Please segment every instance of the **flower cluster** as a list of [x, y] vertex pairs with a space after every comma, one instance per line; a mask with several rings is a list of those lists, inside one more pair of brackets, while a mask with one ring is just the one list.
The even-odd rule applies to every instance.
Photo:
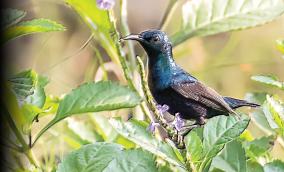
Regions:
[[113, 8], [113, 7], [115, 4], [115, 0], [98, 0], [96, 1], [99, 8], [101, 9], [108, 10], [112, 8]]

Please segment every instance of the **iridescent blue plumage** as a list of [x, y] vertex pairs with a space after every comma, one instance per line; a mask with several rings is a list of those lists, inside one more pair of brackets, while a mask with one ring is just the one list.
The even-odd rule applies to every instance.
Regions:
[[173, 58], [172, 51], [172, 46], [166, 34], [159, 30], [148, 30], [136, 35], [130, 35], [124, 38], [126, 40], [135, 40], [139, 42], [145, 50], [149, 58], [148, 71], [148, 81], [150, 90], [157, 103], [161, 105], [165, 104], [169, 106], [168, 112], [173, 115], [179, 113], [182, 119], [195, 119], [199, 125], [204, 123], [204, 118], [209, 118], [218, 115], [227, 115], [230, 113], [235, 113], [233, 109], [243, 106], [248, 106], [255, 107], [259, 105], [245, 101], [228, 97], [223, 97], [214, 90], [206, 86], [176, 64]]

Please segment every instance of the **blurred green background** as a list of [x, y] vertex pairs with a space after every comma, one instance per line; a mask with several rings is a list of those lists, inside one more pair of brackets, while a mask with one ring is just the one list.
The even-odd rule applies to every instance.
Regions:
[[[174, 49], [174, 56], [178, 64], [194, 75], [200, 80], [224, 95], [240, 98], [244, 98], [247, 92], [263, 92], [276, 93], [283, 98], [284, 93], [255, 82], [250, 79], [251, 75], [266, 74], [277, 75], [283, 82], [284, 78], [284, 57], [275, 48], [275, 40], [284, 38], [284, 15], [276, 20], [265, 25], [255, 28], [227, 33], [201, 38], [193, 38], [180, 45]], [[48, 18], [63, 24], [68, 30], [64, 32], [56, 32], [40, 34], [36, 34], [25, 37], [17, 38], [16, 40], [8, 42], [5, 47], [10, 50], [8, 56], [10, 68], [9, 73], [13, 74], [22, 70], [32, 68], [40, 74], [46, 75], [50, 80], [46, 90], [47, 93], [59, 96], [70, 91], [82, 83], [91, 80], [100, 80], [102, 75], [99, 69], [99, 61], [92, 46], [82, 47], [91, 35], [90, 30], [76, 13], [62, 1], [54, 0], [11, 0], [8, 6], [14, 8], [24, 10], [28, 12], [25, 19], [40, 18]], [[150, 28], [158, 28], [165, 9], [167, 5], [167, 1], [163, 0], [146, 0], [142, 1], [136, 0], [128, 0], [128, 17], [130, 29], [132, 33], [137, 33]], [[64, 153], [79, 146], [76, 142], [65, 135], [68, 131], [65, 129], [70, 120], [74, 120], [84, 124], [85, 117], [81, 116], [75, 116], [55, 126], [46, 134], [44, 139], [40, 139], [35, 148], [38, 155], [46, 155], [45, 159], [49, 159], [51, 154], [58, 152], [61, 159]], [[119, 66], [115, 66], [110, 60], [106, 53], [102, 51], [103, 58], [106, 63], [106, 68], [112, 70], [110, 74], [114, 80], [123, 76], [122, 72]], [[180, 12], [182, 10], [177, 10], [175, 14], [175, 20], [171, 21], [165, 31], [170, 35], [179, 27], [182, 19]], [[273, 151], [276, 157], [283, 159], [283, 149], [276, 145]], [[51, 117], [45, 117], [36, 124], [36, 129], [32, 132], [38, 132], [37, 128], [41, 128]], [[255, 127], [251, 126], [252, 133], [257, 137], [263, 134]], [[143, 49], [136, 44], [136, 54], [143, 55]], [[118, 9], [118, 4], [114, 7]]]

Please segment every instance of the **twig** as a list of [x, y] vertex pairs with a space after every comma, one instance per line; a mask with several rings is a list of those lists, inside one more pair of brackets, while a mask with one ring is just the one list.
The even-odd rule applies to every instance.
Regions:
[[98, 48], [94, 47], [96, 46], [91, 45], [91, 46], [95, 52], [95, 54], [100, 64], [101, 68], [103, 72], [103, 79], [106, 80], [108, 79], [107, 70], [106, 70], [104, 62], [100, 52], [99, 52]]
[[74, 57], [82, 52], [89, 44], [93, 38], [94, 34], [91, 34], [89, 37], [77, 51], [71, 55], [65, 57], [60, 61], [52, 65], [42, 73], [46, 73], [49, 72], [54, 69], [59, 65], [63, 63], [73, 57]]
[[174, 9], [176, 8], [176, 4], [177, 0], [170, 0], [170, 1], [167, 6], [166, 11], [165, 11], [160, 24], [159, 27], [160, 29], [164, 30], [167, 25], [167, 20], [168, 22], [171, 17], [172, 17]]
[[[127, 82], [129, 87], [133, 90], [137, 92], [138, 92], [134, 85], [129, 68], [126, 62], [126, 60], [119, 41], [119, 34], [116, 28], [116, 26], [113, 20], [111, 20], [112, 27], [115, 33], [113, 37], [114, 38], [115, 46], [118, 55], [119, 61], [120, 63], [124, 73], [124, 76]], [[110, 19], [112, 18], [109, 10], [108, 13]]]
[[149, 118], [152, 124], [153, 123], [160, 124], [160, 125], [156, 127], [156, 129], [158, 133], [162, 140], [164, 140], [169, 137], [169, 135], [167, 131], [163, 126], [163, 121], [161, 118], [160, 112], [157, 110], [156, 105], [152, 96], [149, 89], [144, 67], [143, 62], [139, 56], [136, 56], [137, 60], [139, 69], [139, 73], [141, 78], [142, 87], [144, 94], [146, 98], [146, 102], [149, 106], [150, 110], [154, 113], [148, 113], [146, 114]]
[[[120, 9], [121, 13], [120, 18], [122, 29], [123, 34], [125, 35], [129, 35], [130, 33], [130, 32], [127, 19], [127, 0], [120, 0]], [[129, 52], [129, 57], [131, 64], [132, 72], [136, 66], [136, 59], [135, 53], [134, 46], [132, 41], [127, 41], [126, 44], [128, 48]]]
[[155, 115], [155, 116], [152, 115], [154, 114], [150, 114], [149, 119], [150, 117], [151, 122], [153, 122], [157, 123], [159, 121], [154, 117], [156, 116], [158, 119], [160, 116], [160, 114], [156, 107], [154, 100], [150, 92], [146, 78], [145, 70], [144, 67], [143, 62], [139, 56], [136, 56], [137, 60], [139, 69], [140, 76], [141, 78], [142, 88], [146, 98], [146, 102], [147, 102], [151, 110]]
[[38, 167], [37, 163], [32, 153], [30, 148], [24, 139], [22, 135], [18, 129], [16, 125], [11, 117], [10, 113], [9, 112], [4, 105], [4, 103], [0, 102], [1, 103], [2, 103], [0, 110], [1, 108], [1, 114], [4, 115], [10, 127], [14, 133], [16, 137], [21, 144], [23, 149], [21, 150], [26, 156], [30, 162], [32, 164], [37, 167]]

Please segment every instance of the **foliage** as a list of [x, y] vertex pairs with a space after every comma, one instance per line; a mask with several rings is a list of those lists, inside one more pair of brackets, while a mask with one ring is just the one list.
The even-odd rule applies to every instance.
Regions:
[[[250, 116], [252, 120], [245, 115], [240, 118], [233, 116], [217, 116], [208, 120], [206, 124], [189, 132], [184, 139], [186, 149], [178, 149], [173, 141], [168, 137], [161, 139], [161, 133], [151, 133], [146, 129], [149, 125], [154, 123], [158, 113], [154, 106], [154, 101], [149, 92], [142, 60], [138, 58], [140, 77], [137, 77], [134, 55], [134, 46], [130, 44], [122, 45], [119, 41], [119, 22], [122, 22], [122, 28], [124, 36], [129, 30], [126, 18], [126, 0], [121, 0], [120, 13], [120, 19], [115, 14], [110, 5], [106, 7], [103, 3], [113, 3], [113, 1], [77, 0], [64, 0], [78, 14], [91, 31], [97, 49], [105, 51], [113, 63], [120, 65], [125, 78], [115, 81], [86, 82], [64, 95], [53, 96], [48, 94], [45, 89], [50, 80], [32, 70], [27, 70], [14, 75], [5, 82], [4, 106], [1, 105], [1, 112], [7, 123], [8, 129], [15, 137], [8, 144], [17, 152], [24, 154], [32, 166], [24, 166], [24, 170], [33, 168], [37, 170], [65, 172], [66, 171], [172, 171], [234, 171], [238, 172], [263, 171], [284, 171], [283, 162], [272, 157], [271, 152], [276, 141], [283, 144], [284, 128], [284, 107], [281, 99], [276, 95], [272, 96], [265, 92], [261, 93], [247, 93], [247, 99], [252, 102], [262, 104], [261, 108], [255, 110]], [[273, 20], [284, 12], [284, 2], [280, 0], [259, 0], [255, 1], [245, 0], [206, 0], [178, 1], [172, 0], [165, 15], [161, 27], [164, 27], [165, 21], [175, 19], [171, 15], [175, 9], [177, 2], [182, 6], [183, 25], [171, 38], [175, 46], [192, 37], [210, 35], [257, 26]], [[1, 23], [4, 33], [3, 43], [20, 36], [40, 32], [63, 31], [66, 27], [47, 19], [36, 19], [29, 21], [19, 22], [27, 15], [24, 11], [12, 9], [3, 10], [4, 19]], [[60, 159], [60, 163], [54, 161], [55, 155], [46, 162], [42, 161], [38, 163], [33, 153], [34, 147], [39, 139], [45, 141], [43, 136], [45, 132], [62, 138], [74, 150]], [[251, 76], [252, 80], [283, 91], [284, 84], [275, 77], [264, 75]], [[53, 117], [33, 138], [35, 122], [48, 114]], [[248, 127], [250, 121], [264, 131], [264, 136], [258, 137], [252, 136]], [[57, 123], [61, 123], [64, 127], [64, 132], [50, 128]], [[283, 41], [277, 41], [277, 48], [283, 52]], [[144, 121], [135, 116], [138, 111], [142, 111]], [[142, 79], [142, 92], [138, 84], [137, 78]], [[167, 136], [173, 134], [171, 130], [165, 128]], [[129, 119], [129, 113], [133, 114], [133, 119]], [[50, 166], [47, 170], [45, 168], [46, 163]], [[147, 99], [142, 99], [141, 92]], [[145, 103], [151, 104], [149, 109]], [[153, 117], [151, 110], [155, 112]], [[119, 20], [116, 24], [115, 20]]]
[[246, 160], [245, 151], [240, 142], [236, 141], [231, 141], [233, 142], [228, 143], [222, 151], [220, 155], [216, 156], [213, 160], [211, 167], [213, 169], [215, 168], [220, 169], [224, 171], [233, 171], [231, 172], [246, 171], [247, 169], [246, 164]]
[[59, 31], [63, 31], [66, 29], [62, 25], [48, 19], [35, 19], [33, 20], [20, 22], [22, 18], [24, 18], [26, 14], [26, 12], [20, 10], [12, 9], [7, 9], [3, 11], [3, 15], [4, 19], [1, 23], [1, 28], [4, 28], [4, 31], [3, 36], [1, 40], [1, 43], [5, 43], [9, 40], [14, 39], [18, 37], [30, 34], [44, 32]]
[[134, 92], [128, 88], [106, 81], [105, 81], [95, 83], [95, 82], [85, 84], [72, 91], [61, 100], [56, 114], [54, 118], [40, 131], [35, 141], [48, 129], [55, 124], [65, 118], [75, 114], [104, 111], [109, 110], [114, 110], [124, 108], [130, 108], [135, 106], [139, 104], [141, 100], [139, 96]]
[[259, 75], [257, 76], [252, 76], [251, 79], [255, 81], [256, 81], [269, 85], [277, 87], [284, 90], [284, 83], [279, 81], [277, 77], [271, 76], [263, 76]]
[[158, 140], [147, 131], [147, 128], [148, 124], [142, 121], [132, 120], [125, 122], [124, 122], [119, 119], [113, 119], [110, 121], [112, 125], [117, 131], [119, 133], [136, 144], [140, 146], [154, 154], [162, 158], [171, 163], [176, 164], [174, 165], [184, 166], [184, 163], [180, 153], [175, 151], [176, 148], [171, 146], [171, 145], [164, 142]]
[[253, 1], [247, 0], [238, 1], [236, 0], [206, 0], [192, 1], [188, 0], [183, 6], [183, 28], [178, 33], [174, 34], [173, 38], [173, 44], [176, 45], [182, 42], [191, 37], [196, 36], [203, 36], [215, 34], [228, 31], [235, 30], [243, 29], [256, 26], [270, 21], [284, 12], [284, 2], [281, 0], [274, 0], [270, 1], [264, 0]]
[[98, 143], [87, 145], [71, 153], [66, 157], [64, 158], [63, 162], [59, 165], [58, 172], [76, 172], [87, 171], [98, 172], [103, 171], [107, 172], [114, 171], [128, 172], [141, 171], [156, 171], [156, 167], [154, 161], [154, 157], [150, 153], [146, 152], [141, 149], [125, 150], [118, 144], [98, 142]]
[[[7, 101], [9, 106], [8, 105], [10, 111], [19, 111], [10, 113], [17, 113], [19, 121], [16, 121], [18, 127], [22, 129], [25, 134], [29, 134], [31, 125], [38, 117], [49, 113], [53, 109], [57, 107], [51, 102], [57, 100], [51, 100], [51, 98], [46, 96], [44, 89], [48, 82], [49, 82], [47, 78], [43, 76], [39, 75], [33, 70], [27, 70], [13, 76], [8, 79], [7, 86], [8, 90], [6, 90], [8, 94], [6, 98], [12, 101]], [[13, 99], [14, 95], [18, 101], [13, 101], [16, 99]], [[44, 104], [49, 104], [48, 106]]]

